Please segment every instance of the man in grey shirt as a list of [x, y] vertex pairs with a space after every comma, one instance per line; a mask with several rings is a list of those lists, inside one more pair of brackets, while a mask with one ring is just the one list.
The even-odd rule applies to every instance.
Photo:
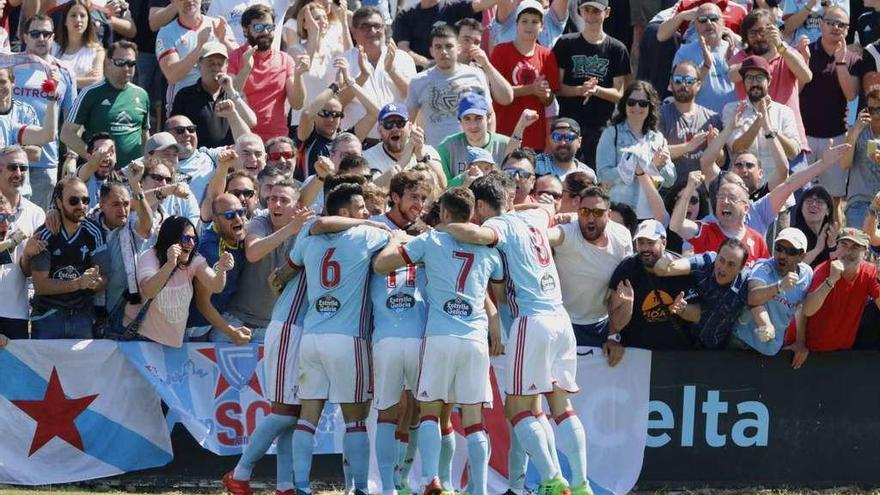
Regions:
[[874, 89], [866, 94], [867, 106], [858, 116], [855, 124], [847, 133], [846, 138], [851, 147], [840, 159], [840, 166], [843, 171], [848, 172], [846, 218], [847, 226], [861, 229], [874, 195], [880, 188], [880, 154], [875, 143], [880, 136], [880, 90]]

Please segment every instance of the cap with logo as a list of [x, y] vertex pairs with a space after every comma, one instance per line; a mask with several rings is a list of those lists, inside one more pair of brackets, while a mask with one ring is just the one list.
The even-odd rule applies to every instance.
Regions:
[[837, 241], [848, 240], [865, 247], [869, 247], [870, 243], [869, 236], [861, 230], [852, 227], [848, 227], [840, 230], [837, 237]]
[[495, 160], [492, 154], [486, 149], [470, 146], [467, 149], [466, 157], [467, 165], [470, 165], [477, 162], [485, 162], [496, 166]]
[[790, 243], [793, 247], [806, 253], [808, 246], [808, 242], [804, 233], [799, 229], [792, 227], [788, 227], [779, 232], [779, 233], [776, 237], [776, 242], [784, 240]]
[[397, 116], [403, 118], [404, 120], [408, 120], [408, 113], [406, 107], [395, 103], [389, 103], [382, 108], [379, 113], [378, 121], [380, 122], [384, 121], [388, 117], [393, 116]]
[[652, 219], [648, 219], [641, 222], [638, 226], [633, 239], [637, 239], [642, 238], [655, 241], [661, 238], [667, 238], [667, 233], [665, 228], [659, 221]]
[[461, 95], [459, 102], [458, 113], [458, 118], [460, 119], [467, 115], [479, 115], [486, 116], [489, 112], [489, 105], [487, 99], [482, 95], [472, 92], [468, 92]]
[[161, 151], [170, 147], [175, 147], [179, 153], [184, 150], [180, 143], [179, 145], [173, 135], [167, 132], [160, 132], [151, 136], [147, 141], [144, 147], [144, 152], [146, 156], [156, 151]]
[[200, 54], [200, 58], [205, 58], [209, 56], [218, 54], [223, 56], [224, 58], [228, 58], [228, 51], [225, 45], [219, 42], [214, 41], [210, 41], [205, 43], [202, 49]]

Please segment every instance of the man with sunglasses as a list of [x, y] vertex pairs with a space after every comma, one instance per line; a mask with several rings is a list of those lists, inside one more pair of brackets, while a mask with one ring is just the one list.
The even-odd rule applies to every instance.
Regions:
[[382, 108], [380, 112], [377, 127], [381, 143], [369, 148], [363, 153], [363, 157], [369, 162], [371, 170], [377, 171], [382, 174], [376, 179], [377, 185], [387, 186], [396, 173], [413, 166], [417, 163], [428, 163], [439, 170], [441, 159], [436, 149], [424, 142], [424, 131], [409, 120], [407, 109], [402, 105], [395, 103], [389, 103]]
[[[658, 127], [667, 140], [670, 156], [676, 168], [676, 185], [684, 184], [687, 179], [687, 174], [700, 169], [700, 159], [706, 149], [707, 141], [717, 136], [723, 125], [719, 114], [695, 102], [697, 96], [702, 86], [697, 66], [688, 59], [674, 66], [670, 81], [673, 97], [672, 101], [666, 100], [659, 109], [660, 119]], [[719, 155], [720, 163], [723, 164], [723, 155]]]
[[[794, 318], [797, 331], [797, 347], [805, 349], [806, 318], [803, 313], [803, 306], [813, 279], [813, 269], [803, 261], [808, 245], [806, 236], [798, 229], [790, 227], [780, 231], [775, 240], [773, 258], [762, 260], [754, 265], [749, 280], [748, 305], [765, 305], [775, 333], [767, 334], [755, 321], [750, 311], [743, 311], [734, 326], [734, 332], [731, 337], [730, 348], [753, 349], [765, 355], [774, 356], [781, 350], [785, 336], [785, 330]], [[796, 352], [793, 364], [797, 364], [799, 354]]]
[[278, 171], [287, 178], [293, 179], [293, 174], [296, 166], [297, 154], [297, 150], [293, 140], [286, 136], [278, 136], [265, 141], [266, 157], [266, 168], [271, 168]]
[[112, 44], [108, 50], [104, 65], [104, 81], [87, 87], [77, 97], [72, 110], [66, 113], [67, 117], [61, 132], [61, 140], [70, 150], [87, 159], [91, 158], [86, 143], [91, 136], [100, 132], [110, 133], [114, 140], [119, 164], [126, 166], [133, 160], [140, 156], [143, 144], [149, 138], [150, 122], [150, 102], [146, 91], [132, 83], [137, 59], [137, 46], [129, 41], [122, 40]]
[[[728, 76], [728, 59], [736, 49], [738, 38], [725, 27], [721, 9], [714, 2], [706, 2], [696, 8], [695, 25], [697, 38], [691, 42], [682, 44], [675, 54], [672, 67], [677, 67], [682, 61], [691, 61], [697, 69], [697, 82], [693, 92], [696, 96], [697, 103], [717, 113], [721, 112], [725, 104], [736, 100], [733, 84]], [[677, 88], [673, 85], [671, 89], [674, 97]]]
[[782, 5], [782, 17], [784, 21], [784, 34], [787, 39], [798, 40], [805, 36], [811, 44], [823, 35], [822, 25], [826, 16], [830, 9], [835, 8], [845, 15], [845, 22], [848, 28], [849, 20], [850, 0], [783, 0]]
[[225, 148], [208, 148], [200, 145], [198, 128], [186, 115], [173, 115], [165, 121], [164, 134], [171, 134], [177, 143], [177, 163], [175, 175], [178, 181], [187, 183], [196, 200], [200, 205], [206, 193], [207, 187], [216, 170], [220, 153]]
[[87, 217], [90, 201], [86, 186], [78, 177], [67, 177], [58, 182], [54, 190], [54, 205], [61, 215], [61, 228], [58, 234], [53, 234], [45, 224], [35, 234], [36, 239], [46, 242], [46, 250], [34, 257], [31, 265], [35, 294], [32, 304], [31, 322], [32, 338], [41, 339], [73, 338], [80, 339], [89, 339], [93, 337], [95, 294], [105, 288], [107, 275], [110, 271], [109, 257], [102, 227]]
[[531, 194], [535, 186], [536, 179], [535, 170], [535, 154], [531, 149], [517, 148], [507, 155], [502, 166], [502, 171], [513, 179], [516, 185], [516, 189], [513, 204], [522, 204], [532, 202]]
[[550, 145], [544, 152], [539, 154], [536, 159], [535, 171], [539, 175], [553, 174], [562, 179], [569, 173], [576, 171], [582, 171], [592, 176], [595, 183], [595, 172], [586, 164], [580, 161], [576, 156], [582, 142], [581, 127], [576, 120], [565, 117], [558, 117], [551, 122], [550, 133]]
[[[76, 83], [68, 69], [50, 53], [54, 35], [54, 26], [52, 20], [44, 14], [37, 14], [23, 22], [21, 31], [26, 53], [41, 59], [56, 72], [55, 81], [56, 85], [54, 93], [47, 93], [42, 86], [49, 77], [44, 67], [39, 64], [18, 65], [13, 69], [14, 77], [13, 97], [33, 107], [43, 128], [52, 130], [53, 135], [57, 131], [61, 114], [70, 115], [77, 95]], [[29, 177], [31, 189], [31, 200], [43, 209], [49, 208], [52, 203], [52, 195], [57, 178], [57, 169], [59, 162], [58, 141], [53, 138], [42, 146], [39, 160], [32, 163]], [[16, 143], [8, 141], [7, 145]]]

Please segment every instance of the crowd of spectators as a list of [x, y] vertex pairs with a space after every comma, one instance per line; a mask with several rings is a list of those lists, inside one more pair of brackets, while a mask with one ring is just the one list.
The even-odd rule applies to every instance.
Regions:
[[[875, 250], [880, 247], [880, 72], [880, 2], [840, 0], [473, 0], [443, 1], [209, 0], [9, 0], [3, 4], [0, 55], [0, 295], [0, 347], [9, 339], [92, 338], [143, 338], [174, 347], [188, 341], [260, 341], [279, 293], [269, 280], [286, 262], [298, 232], [309, 219], [325, 211], [324, 199], [340, 182], [355, 181], [361, 186], [365, 217], [389, 216], [407, 230], [439, 223], [437, 199], [445, 190], [493, 173], [505, 182], [513, 209], [553, 206], [556, 226], [549, 232], [565, 305], [580, 345], [601, 346], [613, 366], [629, 346], [653, 349], [746, 349], [773, 356], [789, 345], [798, 368], [810, 352], [880, 346], [880, 293]], [[427, 185], [425, 196], [410, 200], [401, 173]]]

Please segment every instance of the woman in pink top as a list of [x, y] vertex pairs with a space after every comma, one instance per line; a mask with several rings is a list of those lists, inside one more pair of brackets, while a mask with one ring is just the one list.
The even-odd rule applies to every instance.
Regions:
[[[193, 292], [193, 280], [195, 276], [212, 294], [222, 291], [226, 282], [226, 271], [232, 268], [231, 257], [222, 257], [213, 269], [207, 266], [205, 258], [197, 253], [198, 241], [194, 225], [185, 217], [172, 216], [162, 223], [155, 246], [141, 254], [137, 264], [138, 280], [141, 297], [145, 301], [154, 298], [140, 327], [140, 335], [161, 344], [174, 347], [181, 347]], [[126, 309], [125, 325], [135, 319], [141, 305], [129, 305]]]

